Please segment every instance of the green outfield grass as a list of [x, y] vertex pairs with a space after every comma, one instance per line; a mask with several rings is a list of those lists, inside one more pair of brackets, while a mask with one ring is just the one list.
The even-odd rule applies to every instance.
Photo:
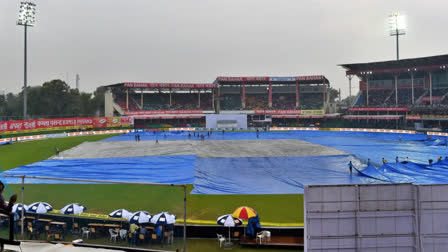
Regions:
[[[118, 208], [125, 208], [131, 211], [144, 210], [154, 213], [165, 211], [174, 212], [178, 217], [183, 218], [183, 187], [111, 184], [26, 184], [25, 189], [25, 205], [37, 201], [44, 201], [52, 204], [55, 209], [59, 209], [68, 203], [77, 202], [81, 203], [88, 207], [88, 213], [106, 214]], [[292, 224], [301, 225], [303, 221], [303, 195], [198, 195], [188, 194], [194, 187], [189, 184], [187, 198], [187, 219], [212, 221], [222, 214], [231, 213], [237, 207], [243, 205], [250, 206], [259, 212], [260, 220], [265, 223]], [[63, 138], [42, 140], [19, 143], [7, 146], [0, 146], [0, 161], [4, 171], [19, 166], [43, 160], [53, 155], [56, 146], [62, 151], [75, 146], [85, 141], [95, 141], [110, 137], [110, 135], [101, 135], [97, 136], [69, 137]], [[20, 185], [9, 185], [12, 191], [20, 196], [17, 202], [21, 202]]]
[[[125, 208], [131, 211], [144, 210], [154, 214], [163, 211], [170, 211], [182, 219], [183, 215], [183, 187], [132, 185], [126, 185], [70, 184], [27, 184], [25, 188], [25, 203], [28, 204], [37, 201], [49, 202], [56, 209], [60, 209], [68, 203], [78, 202], [87, 206], [89, 213], [107, 214], [116, 209]], [[200, 220], [215, 220], [218, 216], [233, 212], [237, 206], [246, 205], [256, 208], [262, 222], [285, 223], [303, 223], [302, 195], [199, 195], [187, 194], [187, 219]], [[12, 191], [18, 193], [19, 197], [18, 201], [21, 202], [20, 195], [21, 185], [9, 185]], [[188, 191], [192, 190], [194, 186], [188, 185]]]
[[82, 136], [59, 138], [55, 138], [15, 143], [11, 145], [0, 146], [0, 164], [3, 171], [5, 171], [20, 166], [44, 160], [54, 155], [57, 147], [61, 152], [78, 145], [86, 141], [98, 141], [118, 134], [107, 134], [105, 135], [96, 135]]

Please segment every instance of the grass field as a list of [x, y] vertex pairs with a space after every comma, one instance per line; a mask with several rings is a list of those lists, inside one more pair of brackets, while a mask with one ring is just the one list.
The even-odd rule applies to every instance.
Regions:
[[[25, 203], [28, 204], [37, 201], [44, 201], [52, 204], [55, 209], [59, 209], [68, 203], [79, 202], [88, 207], [88, 213], [95, 213], [106, 214], [118, 208], [125, 208], [132, 211], [145, 210], [154, 213], [165, 211], [174, 212], [178, 217], [183, 218], [183, 187], [135, 185], [62, 184], [30, 184], [25, 186]], [[187, 219], [212, 221], [222, 214], [230, 213], [238, 206], [247, 205], [256, 209], [259, 214], [261, 222], [265, 225], [286, 224], [297, 226], [303, 224], [303, 195], [195, 195], [187, 194]], [[75, 146], [85, 141], [97, 141], [111, 136], [109, 135], [70, 137], [18, 143], [13, 145], [0, 146], [0, 160], [3, 170], [7, 170], [19, 166], [43, 160], [53, 155], [57, 146], [62, 151]], [[13, 192], [17, 193], [19, 197], [18, 201], [21, 202], [20, 195], [20, 185], [9, 185]], [[188, 185], [188, 193], [193, 189], [192, 185]]]
[[62, 152], [86, 141], [98, 141], [115, 135], [117, 134], [108, 134], [106, 135], [99, 135], [83, 136], [59, 138], [56, 138], [40, 140], [24, 142], [19, 142], [9, 145], [0, 146], [0, 164], [3, 171], [5, 171], [19, 166], [28, 164], [47, 159], [55, 154], [56, 147]]

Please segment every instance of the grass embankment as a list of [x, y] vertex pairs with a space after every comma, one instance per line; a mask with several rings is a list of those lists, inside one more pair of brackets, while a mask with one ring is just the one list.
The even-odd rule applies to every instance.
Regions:
[[[174, 212], [179, 218], [183, 218], [183, 187], [164, 186], [95, 184], [26, 184], [25, 189], [25, 205], [37, 201], [44, 201], [50, 203], [55, 209], [59, 209], [68, 203], [77, 202], [81, 203], [88, 207], [88, 213], [106, 214], [118, 208], [125, 208], [131, 211], [144, 210], [154, 213], [165, 211]], [[303, 195], [194, 195], [188, 194], [194, 187], [189, 184], [187, 198], [187, 219], [196, 220], [196, 223], [212, 224], [217, 217], [223, 214], [230, 213], [238, 206], [245, 205], [253, 207], [260, 214], [260, 219], [264, 225], [274, 225], [278, 223], [296, 225], [303, 223]], [[0, 147], [0, 160], [3, 170], [8, 170], [15, 167], [28, 164], [46, 159], [54, 155], [56, 146], [62, 151], [73, 147], [85, 141], [96, 141], [112, 136], [110, 135], [95, 135], [91, 136], [71, 137], [41, 140], [19, 143]], [[21, 185], [9, 185], [13, 192], [17, 193], [19, 197], [18, 202], [21, 202], [20, 195]]]

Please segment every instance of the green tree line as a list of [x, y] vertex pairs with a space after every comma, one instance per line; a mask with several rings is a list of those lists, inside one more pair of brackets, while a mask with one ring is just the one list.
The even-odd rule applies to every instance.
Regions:
[[[104, 113], [104, 97], [105, 87], [99, 87], [92, 93], [81, 92], [77, 89], [70, 88], [68, 84], [61, 80], [57, 79], [43, 83], [42, 86], [32, 86], [27, 88], [27, 108], [28, 119], [48, 118], [77, 117], [102, 116]], [[0, 95], [0, 120], [19, 120], [23, 119], [23, 91], [17, 94], [11, 93]]]

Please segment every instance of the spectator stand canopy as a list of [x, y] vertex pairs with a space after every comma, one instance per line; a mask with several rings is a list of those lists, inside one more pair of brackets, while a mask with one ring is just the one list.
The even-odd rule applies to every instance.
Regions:
[[[325, 109], [328, 99], [327, 93], [329, 89], [329, 81], [324, 75], [312, 75], [310, 76], [276, 77], [263, 76], [253, 77], [229, 77], [221, 76], [216, 79], [214, 83], [219, 85], [218, 92], [217, 109], [218, 113], [222, 109], [227, 109], [221, 103], [224, 99], [233, 96], [240, 100], [241, 110], [257, 110], [261, 109], [280, 110], [297, 110], [303, 107], [299, 98], [301, 93], [312, 94], [320, 94], [319, 109]], [[282, 99], [273, 99], [274, 95]], [[313, 100], [311, 103], [315, 104], [317, 100]], [[263, 103], [267, 100], [267, 104]]]
[[[325, 108], [329, 97], [327, 93], [330, 86], [329, 81], [324, 75], [312, 75], [308, 76], [278, 77], [218, 77], [214, 83], [201, 84], [197, 83], [176, 83], [124, 82], [106, 86], [105, 99], [105, 115], [119, 114], [133, 117], [136, 121], [136, 127], [157, 123], [163, 124], [170, 123], [189, 125], [202, 123], [206, 114], [218, 112], [242, 114], [250, 114], [256, 119], [263, 119], [263, 121], [271, 121], [270, 115], [291, 115], [280, 119], [325, 119]], [[227, 107], [220, 102], [223, 100], [230, 101]], [[271, 117], [277, 119], [281, 117]]]
[[395, 121], [404, 120], [403, 123], [407, 124], [408, 119], [412, 125], [417, 120], [439, 120], [439, 125], [442, 120], [437, 115], [445, 115], [448, 107], [448, 54], [435, 56], [395, 60], [365, 63], [347, 64], [339, 65], [344, 68], [349, 81], [349, 89], [351, 92], [351, 81], [354, 75], [359, 78], [359, 94], [351, 101], [350, 108], [347, 109], [348, 113], [343, 119], [348, 120], [388, 120]]
[[397, 107], [401, 106], [406, 107], [412, 106], [416, 104], [429, 104], [440, 103], [444, 100], [448, 90], [448, 77], [447, 73], [448, 67], [448, 55], [439, 55], [435, 56], [386, 61], [365, 63], [345, 64], [339, 65], [345, 69], [349, 80], [350, 96], [351, 94], [351, 80], [353, 76], [357, 76], [360, 80], [359, 85], [360, 92], [351, 105], [353, 106], [376, 107]]
[[125, 89], [126, 93], [126, 105], [125, 107], [126, 111], [130, 111], [129, 104], [129, 94], [130, 90], [134, 91], [139, 90], [141, 91], [140, 100], [140, 110], [144, 110], [144, 92], [155, 94], [169, 94], [169, 106], [173, 105], [172, 95], [177, 92], [182, 93], [197, 93], [198, 97], [197, 104], [198, 108], [201, 107], [201, 93], [212, 93], [211, 98], [214, 99], [214, 91], [217, 87], [217, 84], [203, 83], [155, 83], [133, 82], [125, 82], [112, 85], [106, 86], [111, 88], [116, 87], [120, 87]]
[[105, 110], [106, 114], [114, 114], [114, 110], [120, 114], [132, 116], [140, 122], [147, 120], [188, 120], [205, 118], [204, 111], [207, 110], [211, 112], [214, 110], [214, 103], [216, 84], [208, 83], [171, 83], [137, 82], [124, 82], [106, 86], [107, 90], [105, 96]]

